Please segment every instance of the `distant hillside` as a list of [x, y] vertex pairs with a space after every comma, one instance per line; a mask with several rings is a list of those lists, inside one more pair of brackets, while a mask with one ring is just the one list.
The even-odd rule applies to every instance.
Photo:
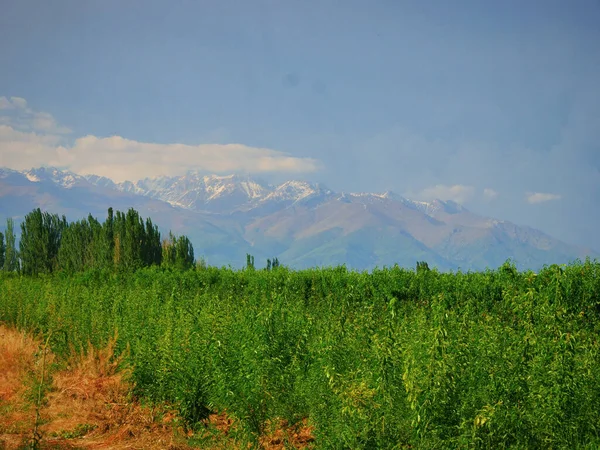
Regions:
[[588, 256], [599, 257], [595, 252], [566, 244], [535, 229], [480, 216], [451, 201], [416, 202], [393, 193], [336, 193], [321, 185], [292, 180], [276, 186], [241, 176], [204, 176], [191, 172], [184, 176], [146, 179], [135, 182], [116, 183], [105, 177], [79, 175], [53, 168], [40, 168], [27, 171], [0, 169], [0, 218], [2, 226], [9, 215], [17, 220], [36, 207], [77, 219], [88, 214], [103, 218], [109, 206], [123, 211], [132, 206], [143, 215], [151, 217], [164, 230], [168, 229], [190, 236], [198, 256], [202, 256], [212, 265], [243, 266], [246, 253], [254, 254], [259, 268], [267, 258], [278, 257], [282, 263], [296, 268], [344, 264], [352, 268], [363, 269], [396, 264], [411, 267], [420, 259], [441, 270], [479, 270], [497, 267], [510, 258], [521, 268], [537, 269], [545, 264], [564, 263]]

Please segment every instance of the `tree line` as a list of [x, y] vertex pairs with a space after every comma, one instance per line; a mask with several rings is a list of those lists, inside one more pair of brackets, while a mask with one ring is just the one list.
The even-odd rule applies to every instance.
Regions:
[[150, 218], [144, 220], [135, 209], [131, 208], [125, 213], [109, 208], [106, 220], [102, 223], [91, 215], [81, 220], [69, 223], [64, 216], [43, 212], [38, 207], [24, 217], [21, 227], [21, 235], [17, 251], [13, 219], [7, 219], [6, 234], [0, 233], [0, 268], [8, 272], [17, 271], [26, 275], [35, 275], [60, 271], [76, 272], [92, 268], [122, 270], [134, 270], [142, 267], [155, 266], [169, 267], [184, 270], [193, 267], [195, 261], [193, 247], [187, 235], [177, 236], [169, 232], [167, 239], [161, 239], [161, 234]]

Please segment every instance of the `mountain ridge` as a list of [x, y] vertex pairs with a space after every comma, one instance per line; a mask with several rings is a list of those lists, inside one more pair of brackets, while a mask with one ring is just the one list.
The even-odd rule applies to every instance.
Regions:
[[248, 252], [260, 258], [275, 257], [296, 267], [345, 264], [355, 269], [370, 269], [376, 266], [399, 264], [412, 267], [417, 260], [427, 260], [442, 270], [479, 270], [496, 267], [511, 258], [519, 267], [537, 269], [546, 264], [563, 263], [588, 256], [599, 257], [594, 251], [569, 245], [533, 228], [478, 215], [456, 202], [437, 200], [426, 202], [412, 200], [392, 192], [376, 193], [356, 193], [334, 192], [322, 184], [293, 180], [274, 185], [240, 175], [205, 175], [192, 171], [180, 176], [151, 178], [116, 183], [108, 178], [95, 175], [79, 175], [52, 166], [20, 171], [0, 168], [0, 215], [21, 217], [36, 206], [77, 219], [90, 213], [100, 215], [110, 206], [123, 209], [131, 207], [150, 217], [163, 228], [187, 234], [200, 255], [204, 255], [210, 263], [240, 265]]

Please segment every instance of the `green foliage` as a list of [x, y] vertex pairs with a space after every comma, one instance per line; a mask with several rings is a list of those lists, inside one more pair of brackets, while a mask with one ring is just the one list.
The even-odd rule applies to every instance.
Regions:
[[101, 347], [118, 331], [118, 351], [126, 351], [138, 395], [151, 401], [167, 401], [177, 406], [191, 428], [211, 411], [226, 411], [236, 419], [249, 442], [257, 442], [269, 422], [281, 418], [293, 423], [306, 418], [315, 427], [316, 448], [597, 448], [600, 444], [600, 300], [600, 263], [588, 261], [564, 266], [548, 266], [538, 273], [517, 271], [509, 262], [498, 270], [479, 273], [440, 273], [435, 270], [406, 270], [396, 266], [362, 273], [349, 271], [344, 267], [294, 271], [282, 266], [275, 270], [238, 270], [210, 268], [182, 271], [151, 267], [132, 273], [97, 270], [32, 278], [0, 274], [0, 321], [51, 334], [51, 345], [57, 353], [87, 348], [87, 341]]
[[50, 273], [57, 268], [57, 259], [63, 230], [68, 226], [64, 215], [61, 219], [58, 215], [43, 212], [38, 208], [25, 216], [24, 220], [21, 225], [21, 234], [19, 246], [20, 251], [21, 269], [24, 274], [29, 275], [37, 275], [43, 273]]
[[190, 240], [185, 236], [181, 236], [177, 237], [170, 232], [168, 240], [163, 241], [162, 246], [162, 264], [164, 267], [175, 268], [181, 270], [187, 270], [193, 268], [195, 261], [193, 247]]
[[4, 237], [3, 233], [0, 232], [0, 270], [2, 270], [4, 266], [5, 255], [6, 249], [4, 241]]
[[117, 268], [129, 270], [135, 269], [152, 265], [160, 265], [162, 256], [162, 252], [160, 234], [157, 227], [153, 225], [149, 218], [145, 222], [133, 208], [130, 208], [126, 214], [117, 211], [116, 217], [112, 225], [115, 242], [115, 254], [114, 261]]
[[6, 240], [5, 251], [4, 267], [4, 271], [8, 272], [12, 272], [18, 270], [18, 255], [16, 247], [16, 239], [14, 231], [14, 222], [12, 218], [8, 218], [7, 222], [5, 240]]
[[85, 269], [97, 266], [96, 260], [100, 254], [99, 249], [95, 247], [99, 245], [97, 238], [100, 233], [101, 226], [91, 215], [88, 220], [84, 219], [70, 224], [64, 229], [58, 254], [58, 264], [60, 268], [69, 271], [81, 271]]
[[271, 260], [272, 259], [267, 259], [267, 264], [266, 269], [267, 271], [274, 270], [279, 267], [280, 264], [278, 258], [276, 257]]
[[417, 273], [425, 271], [429, 271], [430, 269], [427, 262], [423, 261], [418, 261], [416, 265], [416, 269]]
[[15, 271], [20, 266], [23, 273], [27, 275], [35, 275], [51, 273], [57, 269], [71, 273], [84, 271], [90, 269], [112, 269], [122, 271], [130, 271], [149, 266], [161, 266], [165, 257], [164, 266], [184, 270], [192, 268], [195, 262], [193, 248], [190, 240], [185, 236], [176, 237], [170, 234], [170, 240], [161, 244], [161, 237], [158, 229], [149, 218], [145, 220], [132, 208], [125, 213], [118, 211], [114, 214], [110, 207], [106, 221], [102, 223], [90, 215], [85, 219], [70, 223], [54, 214], [43, 212], [38, 208], [27, 215], [21, 227], [20, 253], [16, 253], [12, 219], [8, 220], [7, 226], [5, 259], [3, 263], [5, 271]]

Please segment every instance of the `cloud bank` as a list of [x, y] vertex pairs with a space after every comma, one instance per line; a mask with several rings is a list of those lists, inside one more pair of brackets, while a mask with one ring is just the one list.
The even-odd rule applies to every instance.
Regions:
[[174, 143], [161, 144], [136, 141], [119, 136], [101, 137], [89, 135], [76, 139], [68, 145], [64, 136], [69, 128], [59, 126], [50, 113], [30, 110], [26, 100], [18, 97], [0, 97], [0, 166], [21, 170], [44, 165], [65, 168], [80, 174], [95, 174], [108, 177], [116, 181], [134, 180], [165, 175], [171, 176], [183, 174], [192, 169], [216, 173], [232, 173], [236, 172], [253, 173], [310, 173], [319, 169], [320, 162], [311, 158], [300, 158], [275, 150], [238, 144], [210, 144], [190, 145]]

